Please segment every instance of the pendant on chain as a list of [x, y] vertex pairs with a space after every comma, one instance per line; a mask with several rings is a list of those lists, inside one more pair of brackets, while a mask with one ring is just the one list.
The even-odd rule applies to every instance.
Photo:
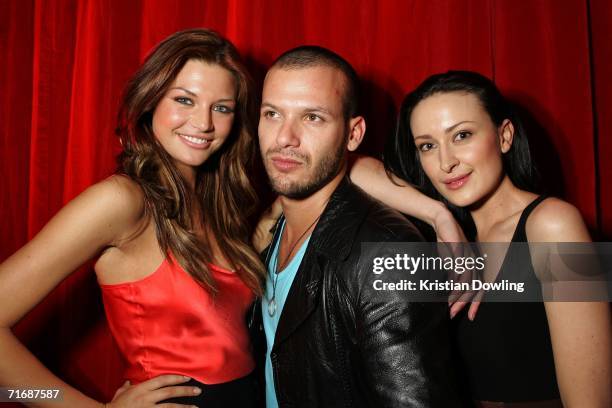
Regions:
[[274, 298], [272, 298], [268, 303], [268, 312], [271, 318], [275, 313], [277, 308], [276, 303]]

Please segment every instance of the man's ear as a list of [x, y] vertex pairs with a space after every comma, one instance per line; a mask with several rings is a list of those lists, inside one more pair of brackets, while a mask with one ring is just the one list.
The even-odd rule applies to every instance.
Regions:
[[514, 127], [512, 123], [509, 119], [505, 119], [500, 126], [498, 131], [499, 135], [500, 147], [501, 151], [503, 154], [507, 153], [510, 149], [512, 145], [514, 136]]
[[357, 116], [349, 120], [349, 133], [347, 147], [348, 151], [355, 151], [361, 143], [364, 137], [366, 129], [365, 119], [361, 116]]

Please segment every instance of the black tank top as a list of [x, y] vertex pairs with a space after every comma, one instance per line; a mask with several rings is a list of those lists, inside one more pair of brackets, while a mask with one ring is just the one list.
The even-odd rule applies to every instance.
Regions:
[[[559, 399], [559, 393], [555, 372], [550, 334], [543, 302], [525, 303], [482, 302], [473, 323], [467, 317], [467, 307], [455, 318], [453, 326], [460, 378], [468, 400], [518, 402]], [[497, 280], [506, 279], [510, 281], [531, 282], [528, 286], [541, 293], [541, 286], [535, 274], [527, 245], [508, 249]], [[524, 209], [514, 232], [511, 242], [527, 242], [525, 227], [527, 219], [532, 211], [546, 197], [540, 196]], [[512, 271], [520, 271], [516, 277], [503, 272], [506, 265], [513, 265]]]

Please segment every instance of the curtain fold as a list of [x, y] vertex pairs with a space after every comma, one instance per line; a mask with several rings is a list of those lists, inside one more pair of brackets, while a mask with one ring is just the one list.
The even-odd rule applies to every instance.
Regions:
[[[490, 76], [517, 105], [525, 117], [532, 147], [547, 186], [580, 209], [593, 233], [601, 239], [612, 239], [612, 140], [608, 131], [612, 126], [612, 9], [607, 0], [545, 0], [527, 1], [497, 0], [389, 0], [385, 1], [325, 0], [294, 1], [276, 0], [180, 1], [162, 0], [12, 0], [0, 2], [0, 170], [3, 175], [3, 198], [0, 202], [0, 261], [7, 257], [31, 238], [64, 204], [92, 184], [112, 174], [120, 146], [114, 132], [117, 107], [123, 86], [153, 45], [177, 30], [201, 26], [215, 29], [235, 42], [256, 79], [261, 82], [267, 65], [282, 51], [301, 44], [320, 44], [339, 52], [353, 64], [363, 79], [362, 102], [368, 125], [364, 153], [379, 154], [386, 136], [394, 129], [395, 110], [405, 94], [430, 74], [451, 69], [471, 69]], [[105, 324], [91, 264], [70, 277], [16, 327], [17, 333], [51, 368], [91, 396], [110, 399], [121, 380], [121, 362]]]
[[612, 126], [612, 104], [611, 100], [612, 92], [612, 31], [610, 27], [612, 22], [612, 9], [608, 0], [590, 0], [588, 4], [589, 8], [589, 22], [591, 45], [591, 60], [590, 67], [592, 75], [591, 88], [593, 99], [593, 109], [596, 131], [592, 136], [597, 147], [596, 152], [598, 160], [598, 176], [596, 180], [596, 186], [598, 193], [598, 206], [600, 217], [600, 233], [608, 240], [612, 240], [612, 163], [610, 159], [612, 151], [612, 137], [610, 133]]

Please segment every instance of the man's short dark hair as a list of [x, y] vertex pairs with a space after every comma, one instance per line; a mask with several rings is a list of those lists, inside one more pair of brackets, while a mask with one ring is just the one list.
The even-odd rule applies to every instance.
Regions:
[[319, 66], [328, 66], [337, 69], [343, 73], [346, 79], [343, 100], [343, 113], [346, 120], [358, 115], [359, 79], [353, 67], [344, 58], [332, 51], [323, 47], [308, 45], [294, 48], [285, 52], [276, 59], [270, 69], [276, 68], [287, 69], [298, 69]]

